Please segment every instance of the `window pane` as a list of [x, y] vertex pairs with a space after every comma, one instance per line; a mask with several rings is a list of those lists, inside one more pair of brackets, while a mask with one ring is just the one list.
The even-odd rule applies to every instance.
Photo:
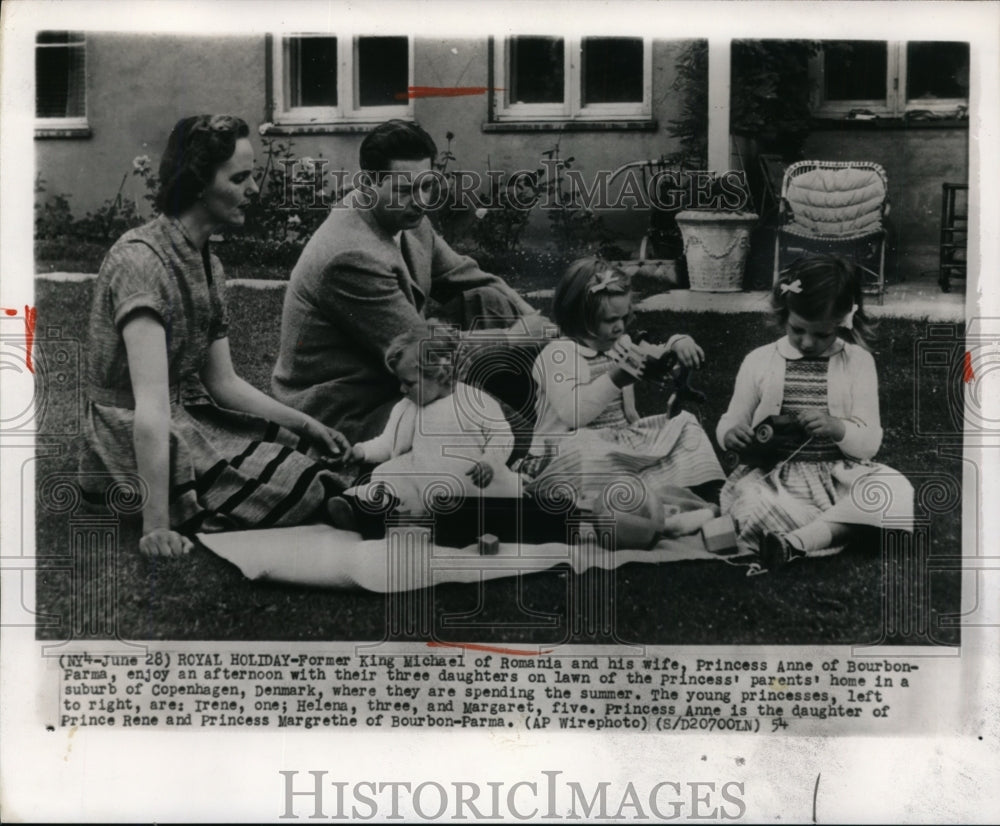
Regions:
[[956, 98], [967, 99], [969, 91], [969, 72], [970, 52], [968, 43], [930, 42], [908, 42], [907, 47], [907, 67], [906, 96], [908, 100], [932, 98]]
[[582, 61], [583, 73], [582, 104], [601, 103], [643, 102], [643, 42], [641, 38], [584, 38], [582, 48]]
[[59, 44], [80, 43], [84, 43], [84, 36], [82, 32], [57, 31], [42, 31], [37, 33], [36, 40], [36, 44]]
[[406, 100], [409, 82], [408, 38], [404, 37], [360, 37], [357, 42], [358, 103], [359, 107], [394, 105]]
[[509, 42], [510, 58], [509, 100], [513, 103], [562, 103], [564, 99], [565, 76], [564, 71], [564, 41], [560, 38], [530, 36], [511, 38]]
[[880, 41], [826, 41], [824, 45], [824, 96], [826, 100], [886, 100], [887, 60], [887, 43]]
[[288, 41], [288, 66], [290, 101], [290, 107], [337, 106], [337, 37], [290, 37]]
[[36, 116], [41, 118], [85, 117], [85, 47], [81, 45], [48, 45], [36, 48]]

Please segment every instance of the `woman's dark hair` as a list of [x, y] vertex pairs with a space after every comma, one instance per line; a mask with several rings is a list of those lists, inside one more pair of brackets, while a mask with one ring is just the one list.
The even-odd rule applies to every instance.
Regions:
[[196, 202], [200, 194], [213, 179], [217, 169], [234, 155], [237, 140], [250, 136], [247, 122], [234, 116], [205, 114], [186, 118], [177, 122], [170, 135], [159, 168], [160, 187], [156, 197], [156, 206], [163, 213], [170, 216], [181, 215]]
[[419, 161], [429, 157], [433, 163], [437, 155], [437, 146], [430, 136], [418, 123], [394, 119], [378, 125], [366, 136], [361, 145], [359, 161], [361, 170], [370, 174], [376, 184], [380, 182], [382, 175], [389, 171], [390, 163], [395, 160]]
[[609, 297], [628, 294], [631, 290], [631, 280], [627, 273], [604, 260], [596, 257], [589, 257], [575, 260], [567, 269], [555, 289], [552, 302], [552, 317], [564, 335], [576, 339], [592, 336], [598, 324], [598, 317], [603, 300]]
[[862, 281], [856, 265], [838, 257], [825, 255], [799, 258], [781, 273], [772, 290], [771, 303], [777, 319], [782, 326], [786, 324], [791, 312], [808, 321], [839, 320], [849, 316], [854, 308], [850, 329], [842, 329], [841, 334], [848, 333], [844, 337], [869, 350], [874, 337], [874, 322], [864, 313]]

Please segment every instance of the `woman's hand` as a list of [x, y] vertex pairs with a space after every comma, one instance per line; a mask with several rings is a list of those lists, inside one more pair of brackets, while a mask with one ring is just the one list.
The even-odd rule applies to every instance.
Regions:
[[739, 450], [747, 448], [753, 439], [753, 432], [749, 426], [741, 423], [736, 425], [727, 432], [723, 437], [723, 447], [732, 450]]
[[692, 369], [697, 369], [701, 367], [704, 361], [704, 352], [700, 346], [689, 336], [685, 335], [674, 341], [671, 349], [677, 357], [679, 362], [685, 367]]
[[300, 430], [300, 435], [316, 441], [324, 447], [331, 458], [336, 461], [342, 461], [351, 454], [351, 446], [348, 440], [338, 431], [327, 427], [316, 419], [307, 416]]
[[474, 485], [479, 488], [483, 488], [489, 485], [494, 476], [494, 471], [491, 465], [485, 461], [479, 461], [466, 474], [471, 480]]
[[149, 557], [156, 556], [175, 557], [187, 555], [193, 549], [193, 542], [188, 538], [168, 528], [158, 528], [144, 534], [139, 541], [139, 551], [144, 555]]
[[811, 437], [826, 437], [838, 442], [844, 438], [846, 429], [842, 420], [819, 410], [800, 411], [797, 415], [798, 422]]

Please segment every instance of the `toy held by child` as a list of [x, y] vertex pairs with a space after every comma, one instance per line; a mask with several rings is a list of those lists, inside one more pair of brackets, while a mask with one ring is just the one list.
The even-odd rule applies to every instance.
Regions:
[[[553, 316], [564, 337], [549, 343], [534, 363], [533, 374], [538, 387], [537, 419], [530, 457], [550, 457], [531, 484], [533, 490], [544, 491], [547, 485], [570, 485], [579, 499], [596, 498], [610, 478], [623, 474], [636, 475], [666, 506], [678, 501], [683, 509], [707, 505], [683, 489], [722, 483], [724, 475], [705, 432], [691, 413], [677, 410], [641, 418], [636, 410], [634, 383], [642, 378], [652, 352], [647, 344], [636, 345], [624, 331], [633, 309], [629, 275], [605, 261], [588, 257], [572, 263], [557, 286], [553, 301]], [[705, 354], [690, 336], [680, 334], [669, 337], [665, 347], [685, 369], [700, 368]]]
[[[834, 552], [844, 545], [857, 525], [912, 529], [913, 489], [899, 472], [872, 461], [882, 441], [875, 362], [869, 349], [871, 326], [863, 311], [861, 282], [855, 266], [832, 256], [796, 260], [782, 275], [772, 291], [772, 306], [786, 334], [779, 340], [750, 352], [739, 369], [730, 405], [717, 426], [717, 437], [722, 448], [744, 454], [760, 436], [755, 429], [770, 417], [794, 417], [803, 434], [801, 439], [779, 445], [774, 457], [778, 464], [743, 461], [729, 477], [720, 496], [722, 509], [736, 520], [740, 551], [759, 553], [764, 568], [775, 568], [796, 557]], [[877, 484], [885, 493], [874, 510], [865, 510], [865, 484]]]

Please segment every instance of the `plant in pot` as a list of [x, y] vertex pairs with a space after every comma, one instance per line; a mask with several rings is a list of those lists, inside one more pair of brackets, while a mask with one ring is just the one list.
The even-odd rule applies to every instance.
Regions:
[[[703, 186], [709, 196], [702, 202], [692, 201], [675, 230], [671, 225], [682, 213], [666, 216], [664, 235], [681, 236], [684, 224], [710, 229], [713, 236], [694, 253], [710, 268], [720, 261], [728, 271], [724, 275], [708, 273], [710, 287], [696, 274], [692, 279], [692, 289], [741, 290], [751, 233], [762, 231], [758, 217], [751, 212], [751, 191], [763, 193], [765, 184], [759, 157], [763, 154], [779, 155], [784, 163], [799, 159], [810, 125], [808, 59], [818, 52], [819, 42], [795, 40], [734, 40], [731, 52], [731, 111], [730, 130], [737, 156], [741, 159], [743, 168], [739, 173], [725, 172]], [[678, 56], [674, 89], [680, 93], [681, 113], [669, 126], [670, 135], [679, 139], [680, 149], [669, 160], [681, 169], [704, 170], [707, 160], [708, 110], [708, 44], [703, 40], [690, 42]], [[684, 243], [690, 269], [694, 241], [685, 236]], [[704, 215], [691, 215], [709, 210], [720, 214], [714, 224]], [[759, 246], [770, 250], [770, 243]]]

